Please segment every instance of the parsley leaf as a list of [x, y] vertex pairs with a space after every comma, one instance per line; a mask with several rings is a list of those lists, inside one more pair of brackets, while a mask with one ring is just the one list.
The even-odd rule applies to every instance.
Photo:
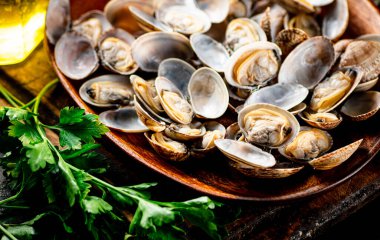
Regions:
[[26, 111], [28, 110], [17, 108], [6, 108], [6, 115], [11, 121], [16, 120], [26, 120], [30, 118], [31, 116], [30, 112]]
[[12, 124], [9, 128], [9, 136], [13, 137], [17, 137], [24, 144], [34, 144], [42, 141], [42, 139], [39, 134], [34, 124], [28, 123], [29, 122], [24, 123], [20, 121], [12, 121], [11, 124]]
[[109, 212], [113, 209], [111, 205], [102, 199], [98, 197], [94, 196], [87, 196], [83, 201], [83, 202], [85, 209], [88, 213], [95, 214], [99, 214]]
[[63, 125], [68, 124], [70, 124], [82, 122], [82, 118], [85, 112], [84, 110], [80, 108], [70, 107], [64, 107], [60, 112], [60, 116], [59, 123]]
[[26, 155], [28, 159], [28, 163], [32, 171], [35, 172], [46, 167], [46, 163], [53, 164], [55, 163], [55, 160], [47, 142], [44, 141], [39, 143], [28, 145], [25, 147], [27, 148]]

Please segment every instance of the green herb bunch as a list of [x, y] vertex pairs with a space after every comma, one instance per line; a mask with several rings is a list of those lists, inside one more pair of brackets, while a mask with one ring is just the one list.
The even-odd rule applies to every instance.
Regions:
[[[132, 237], [136, 239], [186, 239], [186, 229], [189, 225], [199, 227], [213, 239], [220, 239], [213, 210], [218, 204], [207, 197], [203, 197], [183, 202], [162, 202], [151, 200], [147, 188], [157, 185], [153, 183], [146, 183], [134, 186], [115, 186], [97, 177], [106, 170], [104, 157], [94, 151], [99, 146], [94, 139], [100, 137], [109, 130], [99, 122], [96, 115], [86, 114], [83, 109], [67, 107], [61, 110], [59, 121], [55, 126], [44, 125], [39, 118], [38, 111], [42, 96], [58, 82], [56, 80], [48, 84], [30, 103], [24, 104], [0, 85], [0, 92], [13, 107], [0, 107], [0, 162], [10, 187], [15, 195], [0, 201], [0, 209], [4, 207], [0, 227], [3, 234], [1, 240], [10, 239], [125, 239]], [[46, 134], [48, 128], [59, 135], [59, 146], [55, 146]], [[130, 222], [123, 210], [128, 209], [136, 209]]]

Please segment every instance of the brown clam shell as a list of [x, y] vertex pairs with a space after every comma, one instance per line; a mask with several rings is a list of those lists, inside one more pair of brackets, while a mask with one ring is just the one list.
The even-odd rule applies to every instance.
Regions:
[[302, 30], [297, 28], [294, 28], [290, 29], [285, 29], [280, 32], [277, 36], [275, 42], [281, 49], [283, 56], [283, 58], [287, 56], [291, 51], [301, 43], [306, 40], [308, 39], [308, 35]]

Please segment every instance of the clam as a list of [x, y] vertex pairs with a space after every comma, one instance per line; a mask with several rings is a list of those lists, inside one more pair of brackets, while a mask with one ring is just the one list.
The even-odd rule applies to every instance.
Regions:
[[230, 8], [229, 6], [229, 11], [228, 15], [232, 18], [236, 18], [247, 17], [250, 15], [250, 8], [247, 3], [247, 1], [233, 0], [229, 0]]
[[296, 118], [292, 114], [285, 110], [276, 106], [268, 104], [252, 104], [245, 107], [238, 113], [238, 123], [244, 135], [248, 142], [271, 148], [277, 148], [291, 141], [295, 138], [299, 131], [300, 126]]
[[164, 77], [172, 82], [181, 92], [186, 98], [187, 100], [188, 96], [188, 85], [192, 75], [195, 71], [195, 68], [188, 63], [180, 59], [174, 58], [170, 58], [161, 62], [158, 69], [158, 76]]
[[353, 94], [344, 104], [341, 109], [341, 113], [349, 118], [354, 121], [362, 121], [367, 119], [373, 116], [377, 113], [380, 108], [380, 92], [376, 91], [368, 91], [366, 92], [362, 92]]
[[357, 150], [361, 143], [363, 139], [357, 141], [346, 146], [340, 148], [332, 152], [327, 153], [330, 149], [332, 145], [332, 139], [330, 135], [325, 131], [313, 128], [306, 127], [302, 127], [300, 132], [298, 136], [290, 143], [286, 145], [279, 149], [279, 152], [284, 156], [291, 160], [299, 161], [303, 161], [310, 165], [317, 170], [328, 170], [333, 168], [341, 164], [351, 157], [353, 153]]
[[215, 119], [220, 117], [224, 114], [228, 107], [229, 99], [228, 91], [226, 86], [223, 80], [219, 74], [213, 70], [209, 68], [204, 67], [199, 69], [193, 73], [188, 86], [188, 89], [190, 100], [194, 113], [198, 116], [209, 119]]
[[293, 28], [291, 29], [285, 29], [278, 33], [277, 38], [276, 36], [275, 42], [280, 48], [282, 52], [283, 57], [285, 57], [296, 47], [303, 42], [308, 39], [308, 35], [303, 31], [301, 29]]
[[166, 128], [166, 123], [159, 118], [154, 115], [142, 104], [140, 102], [136, 97], [136, 94], [134, 97], [134, 104], [137, 115], [141, 122], [148, 128], [152, 131], [157, 132], [161, 132], [165, 130]]
[[296, 14], [300, 12], [308, 13], [312, 13], [315, 12], [315, 9], [313, 5], [307, 0], [275, 0], [273, 1], [279, 4], [287, 10], [292, 13], [294, 13]]
[[202, 138], [195, 142], [192, 146], [191, 150], [191, 154], [193, 157], [200, 158], [205, 157], [216, 149], [215, 142], [215, 140], [220, 139], [224, 139], [226, 132], [226, 130], [224, 126], [219, 123], [215, 121], [204, 122], [203, 126], [206, 130], [206, 131]]
[[265, 33], [261, 27], [257, 23], [250, 19], [246, 18], [238, 18], [233, 20], [228, 24], [225, 35], [225, 45], [233, 52], [241, 47], [249, 44], [255, 41], [266, 41], [267, 39]]
[[110, 110], [103, 112], [99, 115], [99, 120], [105, 125], [110, 128], [120, 131], [128, 133], [140, 133], [145, 132], [150, 130], [139, 120], [139, 119], [134, 108], [135, 107], [125, 107], [115, 110]]
[[201, 123], [197, 121], [193, 121], [193, 122], [189, 124], [185, 124], [171, 123], [165, 130], [165, 135], [169, 137], [174, 140], [181, 141], [194, 141], [203, 137], [206, 133], [206, 129]]
[[73, 30], [83, 35], [88, 38], [94, 47], [96, 47], [100, 38], [103, 33], [112, 29], [112, 26], [108, 21], [101, 11], [95, 10], [84, 13], [79, 19], [78, 19], [73, 22], [72, 30]]
[[299, 113], [300, 118], [310, 125], [311, 126], [322, 129], [326, 130], [330, 130], [335, 128], [340, 125], [343, 119], [340, 114], [335, 111], [331, 112], [324, 112], [320, 113], [307, 111], [303, 111], [305, 112]]
[[95, 72], [99, 65], [98, 61], [98, 57], [95, 50], [87, 38], [77, 33], [73, 32], [68, 32], [63, 34], [56, 44], [54, 51], [54, 54], [57, 66], [62, 73], [66, 76], [74, 80], [80, 80], [85, 78], [94, 72]]
[[380, 42], [380, 34], [365, 34], [363, 35], [362, 35], [357, 38], [358, 40], [373, 41]]
[[301, 103], [297, 105], [288, 110], [288, 111], [294, 115], [297, 115], [302, 112], [307, 108], [307, 105], [305, 103]]
[[134, 35], [139, 35], [143, 32], [139, 24], [135, 19], [135, 18], [130, 11], [131, 6], [135, 7], [143, 11], [149, 15], [153, 16], [154, 12], [153, 6], [150, 0], [110, 0], [106, 5], [104, 9], [104, 13], [109, 22], [116, 28], [120, 28]]
[[285, 84], [280, 83], [273, 85], [259, 89], [259, 90], [252, 93], [243, 106], [247, 106], [251, 104], [262, 103], [266, 103], [274, 105], [282, 108], [288, 110], [296, 106], [302, 102], [307, 96], [309, 92], [308, 89], [299, 84]]
[[149, 1], [153, 2], [154, 9], [157, 10], [161, 8], [164, 8], [173, 5], [178, 5], [185, 6], [191, 8], [197, 8], [197, 5], [195, 0], [152, 0]]
[[199, 9], [186, 6], [187, 5], [169, 5], [171, 6], [160, 7], [156, 12], [156, 18], [160, 21], [171, 27], [175, 31], [186, 35], [190, 35], [194, 33], [202, 33], [207, 31], [211, 28], [211, 23], [210, 19], [206, 13]]
[[226, 64], [225, 72], [225, 78], [230, 85], [238, 88], [251, 89], [255, 86], [264, 86], [271, 80], [276, 77], [280, 66], [281, 49], [276, 45], [269, 42], [255, 42], [240, 48], [235, 52], [233, 54]]
[[319, 7], [326, 6], [334, 2], [334, 0], [306, 0], [315, 7]]
[[170, 58], [177, 58], [185, 60], [189, 60], [193, 56], [193, 52], [191, 48], [189, 40], [184, 36], [180, 34], [176, 33], [155, 32], [151, 32], [143, 35], [136, 39], [132, 45], [132, 54], [134, 59], [139, 66], [143, 71], [150, 72], [157, 72], [159, 64], [164, 60]]
[[55, 44], [64, 33], [69, 30], [71, 20], [70, 9], [70, 0], [50, 0], [49, 3], [46, 15], [46, 35], [48, 40], [51, 44]]
[[209, 17], [212, 23], [219, 23], [223, 22], [226, 18], [229, 12], [230, 4], [230, 0], [196, 0], [197, 7], [199, 8], [206, 13]]
[[165, 134], [161, 132], [153, 133], [148, 132], [144, 134], [144, 135], [152, 147], [158, 154], [164, 158], [169, 160], [178, 162], [186, 160], [190, 155], [190, 154], [186, 145], [180, 142], [173, 140], [165, 135]]
[[215, 141], [215, 144], [220, 151], [227, 157], [233, 161], [240, 163], [246, 164], [252, 167], [263, 168], [268, 168], [274, 166], [276, 163], [276, 161], [272, 154], [265, 152], [259, 148], [250, 144], [245, 142], [232, 140], [228, 139], [219, 139]]
[[219, 72], [223, 72], [225, 65], [229, 58], [229, 54], [222, 44], [213, 39], [207, 35], [198, 33], [199, 34], [192, 34], [190, 37], [190, 43], [195, 53], [200, 60], [206, 65], [210, 67]]
[[179, 90], [172, 82], [167, 79], [163, 77], [156, 77], [155, 84], [158, 95], [162, 106], [169, 117], [176, 122], [183, 124], [187, 124], [191, 123], [194, 116], [194, 112], [191, 105], [187, 101]]
[[165, 111], [164, 110], [160, 102], [155, 86], [155, 82], [154, 80], [148, 81], [146, 81], [142, 78], [136, 75], [133, 75], [130, 77], [133, 88], [133, 89], [137, 97], [146, 107], [150, 109], [154, 112], [158, 114], [159, 114]]
[[348, 3], [347, 0], [335, 0], [332, 4], [326, 7], [327, 11], [323, 18], [322, 25], [322, 32], [323, 36], [327, 37], [332, 40], [335, 41], [341, 37], [346, 30], [348, 25], [349, 15]]
[[302, 13], [295, 16], [291, 19], [289, 21], [287, 25], [287, 27], [291, 29], [295, 28], [303, 30], [309, 37], [312, 37], [321, 35], [321, 30], [318, 23], [314, 17], [313, 16]]
[[309, 89], [314, 88], [324, 77], [334, 63], [334, 50], [332, 42], [328, 39], [323, 37], [313, 37], [299, 44], [288, 56], [284, 61], [279, 72], [278, 81], [282, 83], [300, 84]]
[[314, 90], [311, 98], [310, 105], [310, 110], [317, 112], [328, 112], [333, 110], [343, 102], [355, 89], [361, 80], [363, 76], [363, 72], [361, 70], [353, 68], [342, 68], [333, 73], [328, 77], [317, 85]]
[[377, 77], [373, 79], [366, 82], [362, 82], [358, 84], [359, 85], [355, 88], [354, 92], [362, 92], [367, 91], [371, 89], [376, 86], [377, 83], [379, 79], [379, 77]]
[[138, 66], [133, 58], [131, 46], [134, 40], [133, 36], [121, 29], [115, 29], [105, 33], [101, 38], [98, 45], [99, 51], [99, 55], [102, 63], [105, 68], [117, 73], [124, 75], [129, 75], [137, 71]]
[[227, 127], [226, 132], [225, 138], [228, 139], [239, 141], [245, 141], [245, 137], [241, 129], [240, 128], [238, 123], [236, 122]]
[[328, 132], [315, 128], [305, 127], [301, 127], [300, 131], [296, 138], [293, 141], [279, 149], [279, 152], [284, 156], [292, 160], [304, 161], [308, 161], [319, 157], [331, 149], [333, 142], [332, 138]]
[[348, 46], [353, 40], [351, 39], [341, 39], [334, 44], [335, 60], [334, 62], [338, 62], [337, 61], [345, 51]]
[[147, 32], [154, 31], [172, 32], [173, 31], [170, 27], [163, 23], [159, 21], [151, 15], [150, 15], [139, 8], [130, 5], [129, 9], [131, 13], [135, 18], [140, 27]]
[[79, 90], [79, 94], [84, 101], [94, 106], [101, 107], [116, 107], [121, 105], [125, 106], [131, 104], [134, 95], [132, 87], [128, 77], [120, 75], [104, 75], [88, 80], [81, 86]]
[[362, 80], [362, 84], [363, 83], [376, 79], [380, 73], [380, 42], [356, 40], [350, 43], [347, 47], [345, 51], [342, 55], [339, 65], [341, 67], [355, 66], [360, 67], [364, 71], [364, 75]]

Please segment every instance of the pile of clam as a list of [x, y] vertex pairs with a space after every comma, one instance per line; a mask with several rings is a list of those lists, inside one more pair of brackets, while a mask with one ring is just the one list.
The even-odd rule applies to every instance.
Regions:
[[[260, 1], [238, 0], [111, 0], [102, 11], [89, 11], [75, 21], [71, 21], [69, 0], [51, 0], [48, 10], [46, 32], [49, 42], [55, 46], [55, 60], [60, 71], [70, 79], [83, 81], [79, 91], [81, 98], [89, 104], [103, 110], [99, 119], [110, 128], [130, 133], [142, 133], [155, 151], [161, 156], [171, 161], [184, 161], [191, 156], [195, 158], [206, 158], [218, 148], [227, 158], [230, 165], [246, 175], [261, 178], [283, 178], [296, 173], [308, 165], [318, 170], [332, 169], [345, 161], [360, 147], [362, 139], [332, 151], [333, 139], [327, 131], [339, 126], [343, 120], [362, 121], [374, 116], [380, 107], [380, 93], [375, 90], [380, 72], [380, 35], [367, 35], [354, 39], [340, 39], [347, 28], [349, 17], [347, 0], [264, 0]], [[224, 127], [227, 108], [236, 115], [237, 122]], [[276, 151], [286, 158], [277, 159], [271, 154]]]

